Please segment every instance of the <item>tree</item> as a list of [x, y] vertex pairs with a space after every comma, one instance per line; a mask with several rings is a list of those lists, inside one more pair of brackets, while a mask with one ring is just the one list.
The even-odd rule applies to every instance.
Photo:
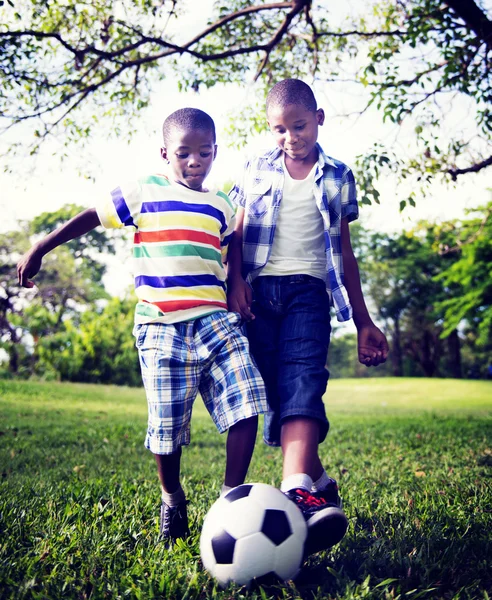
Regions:
[[[111, 232], [105, 231], [100, 228], [96, 228], [84, 235], [67, 242], [65, 246], [78, 264], [83, 264], [91, 273], [91, 280], [96, 284], [100, 284], [107, 268], [100, 258], [105, 254], [115, 254], [116, 250], [115, 242], [119, 237], [118, 232]], [[31, 235], [36, 237], [46, 235], [81, 212], [85, 207], [74, 204], [66, 204], [56, 211], [44, 212], [33, 218], [29, 227]], [[39, 275], [43, 278], [43, 272]]]
[[[443, 336], [447, 336], [465, 322], [468, 337], [473, 340], [475, 348], [488, 354], [488, 363], [492, 365], [492, 201], [488, 204], [469, 212], [471, 218], [449, 222], [436, 229], [436, 237], [439, 249], [443, 256], [455, 256], [452, 264], [438, 276], [438, 280], [448, 291], [453, 290], [439, 303], [438, 308], [444, 311], [444, 325]], [[488, 365], [482, 363], [482, 370]]]
[[136, 297], [130, 293], [125, 299], [113, 298], [101, 309], [86, 310], [77, 321], [70, 319], [64, 321], [63, 326], [59, 331], [42, 339], [37, 348], [37, 357], [36, 372], [44, 377], [48, 374], [58, 379], [72, 381], [136, 386], [141, 385], [141, 379], [138, 358], [132, 333]]
[[[70, 0], [60, 3], [37, 0], [8, 0], [2, 11], [0, 31], [0, 112], [6, 120], [5, 131], [29, 121], [35, 124], [35, 138], [28, 151], [36, 152], [43, 141], [62, 132], [66, 144], [88, 139], [102, 120], [117, 134], [131, 134], [135, 116], [147, 105], [158, 82], [174, 72], [182, 89], [199, 89], [221, 83], [256, 84], [259, 102], [263, 102], [266, 89], [275, 81], [285, 77], [301, 77], [346, 87], [359, 86], [363, 92], [359, 113], [376, 106], [384, 119], [401, 126], [412, 115], [417, 154], [402, 157], [379, 145], [359, 160], [364, 203], [379, 199], [373, 180], [385, 168], [418, 181], [422, 188], [438, 174], [452, 180], [485, 169], [492, 164], [490, 145], [491, 56], [492, 23], [486, 11], [473, 0], [409, 0], [360, 3], [359, 12], [335, 24], [330, 1], [315, 4], [310, 0], [252, 3], [248, 0], [217, 0], [207, 25], [195, 35], [178, 29], [187, 9], [179, 0], [122, 0], [111, 2], [96, 0], [89, 5]], [[265, 127], [262, 109], [252, 103], [232, 125], [238, 139], [244, 123], [243, 134]], [[446, 115], [456, 103], [472, 117], [467, 131], [457, 124], [448, 136], [443, 136]], [[16, 146], [26, 150], [22, 142], [10, 142], [10, 153]], [[408, 196], [408, 202], [415, 203], [415, 191]]]
[[35, 278], [37, 290], [26, 290], [17, 284], [16, 264], [22, 254], [28, 250], [35, 237], [52, 229], [61, 222], [67, 220], [83, 208], [68, 204], [55, 213], [43, 213], [30, 222], [21, 223], [18, 230], [0, 235], [0, 344], [9, 356], [9, 371], [16, 374], [21, 367], [26, 370], [32, 369], [29, 347], [34, 345], [34, 356], [38, 341], [63, 329], [63, 321], [70, 316], [76, 323], [83, 309], [94, 306], [98, 300], [109, 298], [102, 283], [105, 266], [101, 261], [103, 252], [114, 252], [114, 242], [105, 231], [97, 231], [56, 249], [44, 257], [41, 270]]
[[[393, 235], [374, 233], [359, 234], [356, 240], [358, 255], [362, 257], [361, 269], [364, 274], [364, 286], [380, 317], [385, 322], [391, 338], [391, 359], [393, 367], [393, 374], [397, 376], [422, 374], [430, 377], [444, 373], [461, 378], [459, 338], [456, 329], [460, 323], [453, 323], [443, 336], [444, 311], [441, 304], [449, 297], [459, 292], [458, 286], [451, 282], [445, 286], [439, 276], [457, 260], [452, 254], [442, 255], [436, 243], [435, 226], [422, 222], [415, 230]], [[443, 338], [451, 338], [445, 346]], [[448, 367], [443, 367], [444, 357]]]
[[25, 226], [16, 231], [0, 234], [0, 347], [8, 354], [8, 369], [10, 373], [17, 373], [21, 364], [26, 356], [25, 348], [22, 343], [26, 331], [20, 326], [20, 312], [26, 298], [31, 295], [30, 291], [21, 289], [17, 284], [15, 268], [17, 261], [29, 246], [29, 236]]

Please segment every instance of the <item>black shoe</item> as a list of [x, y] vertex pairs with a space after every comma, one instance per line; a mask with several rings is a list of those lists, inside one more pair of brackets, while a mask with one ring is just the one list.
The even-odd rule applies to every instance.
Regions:
[[179, 538], [186, 538], [189, 534], [187, 511], [187, 501], [185, 500], [174, 507], [170, 507], [163, 500], [162, 502], [160, 516], [160, 538], [169, 547]]
[[347, 530], [348, 522], [344, 512], [338, 504], [326, 501], [323, 497], [313, 494], [301, 488], [298, 488], [285, 493], [296, 504], [303, 514], [308, 527], [308, 534], [305, 546], [305, 556], [312, 554], [331, 547], [340, 542]]
[[311, 492], [315, 497], [323, 499], [328, 503], [342, 508], [342, 500], [339, 495], [339, 491], [338, 486], [336, 480], [329, 478], [329, 482], [325, 489], [321, 491]]

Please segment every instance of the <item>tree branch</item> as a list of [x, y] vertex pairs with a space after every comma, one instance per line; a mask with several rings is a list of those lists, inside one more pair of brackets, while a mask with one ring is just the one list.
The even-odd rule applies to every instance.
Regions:
[[253, 81], [257, 81], [268, 61], [269, 56], [273, 48], [278, 45], [284, 35], [288, 29], [290, 24], [296, 15], [300, 13], [304, 8], [308, 9], [311, 0], [298, 0], [292, 3], [292, 9], [285, 17], [283, 22], [266, 45], [265, 51], [265, 55], [258, 69]]
[[483, 231], [488, 220], [492, 214], [492, 209], [487, 209], [485, 215], [481, 222], [479, 227], [469, 238], [464, 241], [456, 240], [456, 245], [451, 247], [447, 245], [443, 245], [439, 251], [439, 255], [443, 256], [447, 254], [461, 250], [463, 246], [467, 245], [473, 242], [480, 236]]
[[451, 175], [452, 180], [456, 181], [458, 176], [461, 175], [474, 172], [475, 173], [480, 171], [483, 169], [488, 167], [492, 165], [492, 155], [486, 159], [482, 161], [465, 168], [457, 169], [447, 169], [446, 172]]
[[363, 37], [365, 38], [390, 36], [393, 37], [403, 37], [409, 34], [406, 30], [378, 31], [374, 31], [368, 32], [357, 30], [352, 30], [350, 31], [338, 31], [340, 32], [329, 31], [319, 32], [317, 37], [333, 37], [338, 38], [342, 37], [357, 36]]
[[445, 2], [465, 23], [477, 36], [480, 40], [484, 42], [490, 47], [492, 44], [492, 22], [473, 0], [445, 0]]
[[[234, 13], [225, 16], [214, 23], [204, 30], [183, 46], [184, 49], [188, 48], [217, 29], [229, 22], [245, 15], [266, 10], [288, 8], [293, 8], [293, 2], [278, 2], [276, 3], [259, 5], [246, 7]], [[296, 13], [300, 11], [302, 7], [309, 0], [301, 0], [302, 5], [300, 9], [294, 9]]]

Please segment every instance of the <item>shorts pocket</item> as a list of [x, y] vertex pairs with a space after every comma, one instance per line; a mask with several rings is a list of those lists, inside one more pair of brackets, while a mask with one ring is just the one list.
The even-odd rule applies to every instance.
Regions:
[[133, 330], [133, 334], [135, 338], [135, 347], [140, 348], [143, 346], [146, 336], [148, 328], [148, 324], [136, 324]]

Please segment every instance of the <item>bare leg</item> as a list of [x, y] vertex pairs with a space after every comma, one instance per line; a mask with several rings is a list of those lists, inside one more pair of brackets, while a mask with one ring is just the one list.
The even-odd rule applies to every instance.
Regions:
[[153, 454], [156, 460], [159, 479], [162, 487], [164, 491], [171, 494], [179, 488], [180, 484], [180, 471], [181, 449], [181, 448], [172, 454], [164, 455]]
[[322, 474], [324, 470], [324, 468], [319, 457], [319, 455], [317, 451], [315, 460], [313, 465], [313, 469], [311, 477], [312, 477], [313, 481], [317, 481]]
[[306, 417], [296, 417], [287, 420], [283, 423], [281, 433], [281, 443], [283, 454], [283, 480], [291, 475], [301, 473], [307, 474], [314, 480], [318, 479], [322, 472], [323, 467], [318, 456], [319, 426], [318, 422], [314, 419]]
[[233, 487], [243, 484], [248, 470], [255, 444], [258, 424], [258, 417], [254, 416], [240, 421], [234, 425], [229, 429], [226, 447], [226, 452], [227, 456], [226, 461], [225, 478], [224, 482], [226, 486]]

